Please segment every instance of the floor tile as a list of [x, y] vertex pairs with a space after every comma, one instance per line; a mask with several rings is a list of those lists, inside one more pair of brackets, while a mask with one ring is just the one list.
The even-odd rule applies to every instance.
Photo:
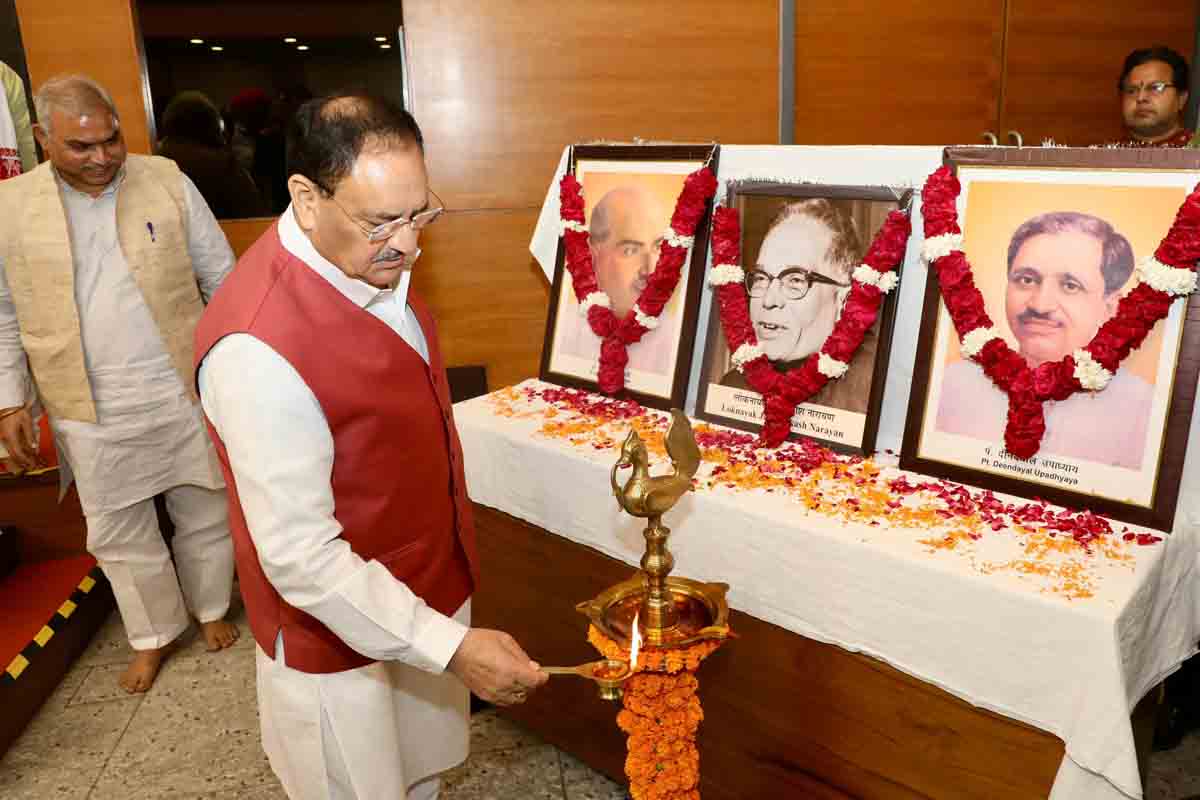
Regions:
[[39, 709], [36, 716], [47, 716], [64, 710], [87, 680], [91, 671], [92, 667], [75, 662], [68, 670], [59, 684]]
[[0, 762], [0, 796], [8, 800], [46, 800], [50, 798], [84, 798], [104, 767], [144, 698], [135, 697], [113, 702], [45, 710], [37, 715]]
[[505, 750], [523, 746], [535, 746], [545, 744], [540, 738], [503, 716], [495, 708], [472, 714], [470, 752], [474, 754]]
[[91, 796], [91, 800], [155, 800], [166, 797], [220, 796], [232, 792], [242, 798], [249, 790], [274, 784], [274, 778], [261, 747], [254, 684], [253, 651], [234, 649], [201, 656], [177, 656], [167, 662], [112, 755]]
[[566, 753], [560, 752], [560, 759], [563, 771], [566, 800], [624, 800], [627, 796], [626, 787], [611, 780], [606, 776], [593, 770], [582, 762]]
[[127, 664], [133, 655], [133, 650], [129, 645], [118, 613], [114, 610], [106, 621], [94, 635], [89, 645], [78, 660], [77, 664], [93, 666], [116, 664]]
[[463, 765], [444, 774], [441, 800], [563, 800], [562, 773], [558, 758], [558, 751], [550, 745], [529, 745], [508, 750], [474, 754]]

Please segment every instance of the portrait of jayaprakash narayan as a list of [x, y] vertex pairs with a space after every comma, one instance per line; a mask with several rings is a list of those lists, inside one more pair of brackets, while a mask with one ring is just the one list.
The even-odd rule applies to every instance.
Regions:
[[[1014, 229], [1007, 250], [1004, 293], [1005, 321], [1029, 367], [1061, 359], [1087, 344], [1115, 312], [1123, 289], [1134, 273], [1135, 257], [1129, 241], [1108, 220], [1071, 210], [1037, 214]], [[1132, 469], [1141, 469], [1154, 386], [1123, 365], [1102, 392], [1076, 394], [1064, 401], [1044, 404], [1046, 432], [1039, 452]], [[1009, 400], [976, 363], [962, 358], [946, 365], [935, 427], [938, 431], [1002, 443]]]
[[[800, 365], [823, 346], [833, 330], [851, 286], [853, 272], [864, 256], [864, 236], [849, 213], [826, 198], [810, 198], [782, 205], [771, 220], [753, 262], [745, 267], [750, 319], [759, 345], [777, 370], [783, 373]], [[875, 327], [869, 330], [844, 377], [828, 384], [807, 402], [864, 414], [868, 409], [878, 335]], [[736, 369], [728, 369], [719, 384], [733, 388], [750, 389], [745, 377]]]

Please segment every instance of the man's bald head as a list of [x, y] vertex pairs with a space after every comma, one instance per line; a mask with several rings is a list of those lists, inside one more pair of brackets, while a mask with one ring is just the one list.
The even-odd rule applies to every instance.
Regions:
[[623, 317], [632, 309], [657, 261], [662, 232], [668, 223], [655, 197], [644, 188], [636, 185], [615, 187], [605, 194], [592, 210], [589, 226], [589, 239], [599, 286], [610, 298], [614, 312]]

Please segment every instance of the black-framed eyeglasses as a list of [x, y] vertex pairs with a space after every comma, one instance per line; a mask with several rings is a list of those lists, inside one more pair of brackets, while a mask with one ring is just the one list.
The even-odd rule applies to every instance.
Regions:
[[745, 284], [748, 295], [753, 298], [762, 298], [767, 292], [772, 282], [778, 280], [784, 296], [790, 300], [799, 300], [805, 297], [814, 282], [842, 287], [850, 286], [848, 282], [841, 282], [803, 267], [795, 266], [788, 266], [777, 274], [772, 275], [759, 268], [752, 268], [746, 271]]
[[1126, 84], [1121, 87], [1121, 91], [1125, 96], [1132, 97], [1137, 97], [1144, 91], [1153, 96], [1160, 96], [1169, 88], [1175, 87], [1175, 83], [1164, 81], [1154, 81], [1149, 83], [1139, 84]]
[[410, 218], [402, 217], [371, 227], [366, 226], [354, 218], [336, 199], [333, 194], [318, 184], [325, 196], [335, 204], [348, 220], [364, 233], [369, 243], [377, 243], [389, 239], [405, 226], [410, 225], [414, 231], [419, 231], [433, 222], [445, 211], [444, 203], [432, 189], [427, 190], [429, 195], [437, 204], [425, 210], [417, 213]]

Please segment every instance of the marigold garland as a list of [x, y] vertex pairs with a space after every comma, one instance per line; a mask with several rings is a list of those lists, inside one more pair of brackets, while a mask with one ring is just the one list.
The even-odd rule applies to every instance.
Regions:
[[600, 390], [606, 394], [615, 394], [624, 388], [624, 374], [628, 359], [627, 347], [640, 340], [647, 331], [657, 326], [658, 318], [678, 285], [687, 253], [699, 222], [717, 188], [717, 181], [711, 169], [705, 166], [687, 176], [662, 243], [656, 266], [631, 310], [622, 319], [616, 316], [605, 293], [600, 290], [589, 246], [589, 236], [585, 223], [582, 186], [572, 173], [564, 174], [560, 184], [560, 212], [565, 253], [565, 266], [571, 276], [573, 289], [582, 311], [586, 313], [590, 328], [602, 339], [597, 380]]
[[[695, 673], [701, 661], [722, 645], [724, 640], [706, 639], [684, 647], [670, 648], [645, 647], [640, 651], [634, 674], [623, 683], [623, 709], [617, 715], [617, 724], [628, 736], [628, 752], [625, 767], [633, 800], [699, 800], [699, 753], [694, 741], [704, 714], [696, 691], [699, 685]], [[589, 625], [588, 640], [606, 658], [628, 660], [630, 652], [594, 627]]]
[[1141, 344], [1156, 323], [1167, 316], [1175, 296], [1184, 297], [1196, 287], [1192, 275], [1200, 258], [1200, 184], [1184, 201], [1171, 228], [1149, 262], [1137, 270], [1138, 282], [1119, 302], [1116, 314], [1104, 323], [1086, 347], [1062, 359], [1033, 368], [996, 333], [974, 334], [994, 327], [973, 279], [973, 270], [962, 249], [956, 201], [962, 187], [950, 167], [941, 167], [928, 177], [922, 196], [927, 259], [936, 270], [941, 296], [968, 357], [980, 364], [989, 378], [1008, 395], [1009, 405], [1004, 447], [1018, 458], [1031, 459], [1038, 451], [1045, 432], [1044, 401], [1065, 399], [1082, 390], [1101, 391], [1126, 357]]
[[885, 294], [895, 288], [897, 281], [895, 270], [903, 258], [911, 231], [910, 218], [902, 211], [892, 211], [870, 245], [863, 263], [853, 273], [852, 284], [834, 328], [820, 349], [806, 358], [800, 366], [783, 373], [777, 371], [759, 346], [749, 314], [749, 301], [740, 269], [741, 235], [737, 210], [721, 206], [714, 214], [712, 230], [712, 269], [709, 280], [716, 290], [722, 328], [735, 364], [752, 388], [764, 397], [764, 424], [759, 434], [763, 446], [776, 447], [787, 438], [796, 406], [807, 401], [825, 386], [828, 381], [844, 374], [868, 331], [875, 322]]

